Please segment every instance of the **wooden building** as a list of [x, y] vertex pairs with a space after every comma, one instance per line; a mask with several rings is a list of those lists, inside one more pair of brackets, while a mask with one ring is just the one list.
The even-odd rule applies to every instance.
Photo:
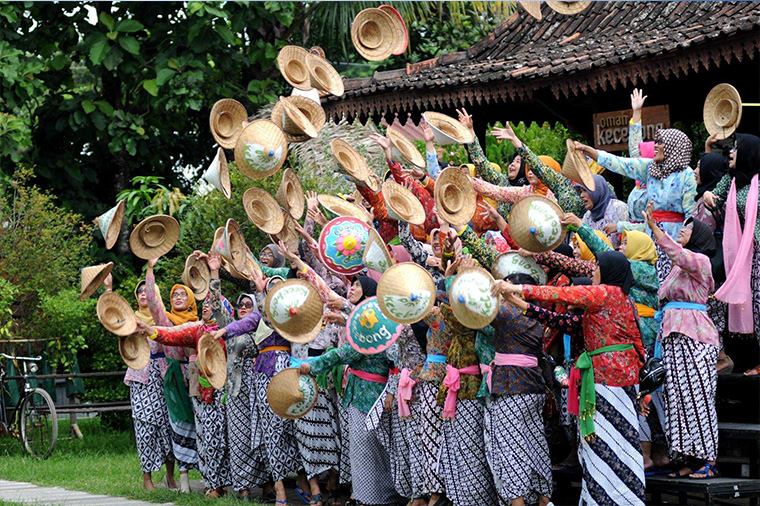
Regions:
[[[403, 123], [409, 117], [417, 124], [422, 111], [433, 110], [455, 115], [455, 108], [464, 107], [474, 116], [476, 132], [482, 140], [487, 124], [497, 121], [558, 121], [584, 135], [591, 144], [599, 134], [593, 122], [593, 114], [630, 108], [630, 92], [635, 87], [642, 87], [648, 97], [646, 106], [668, 105], [670, 123], [681, 122], [688, 124], [702, 121], [704, 98], [714, 85], [724, 82], [734, 84], [745, 102], [760, 102], [760, 2], [661, 2], [615, 1], [592, 3], [586, 10], [574, 15], [561, 15], [542, 5], [543, 20], [536, 20], [520, 8], [490, 35], [465, 51], [449, 54], [394, 70], [376, 73], [371, 77], [345, 80], [345, 95], [331, 98], [323, 105], [329, 116], [392, 121], [397, 114]], [[740, 132], [760, 133], [760, 107], [744, 107]]]

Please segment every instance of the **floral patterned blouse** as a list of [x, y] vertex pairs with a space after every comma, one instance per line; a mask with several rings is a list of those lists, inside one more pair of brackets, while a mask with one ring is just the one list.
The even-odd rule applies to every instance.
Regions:
[[[629, 295], [631, 299], [635, 302], [656, 310], [658, 309], [658, 296], [659, 284], [655, 266], [648, 262], [642, 261], [629, 261], [634, 279]], [[613, 251], [613, 249], [598, 237], [585, 223], [578, 231], [579, 236], [586, 244], [591, 252], [597, 257], [607, 251]], [[641, 317], [639, 319], [642, 341], [645, 346], [654, 343], [659, 329], [659, 323], [654, 317]]]
[[389, 168], [396, 182], [402, 185], [408, 183], [412, 183], [412, 191], [422, 205], [425, 212], [425, 220], [423, 224], [425, 235], [429, 235], [431, 230], [438, 227], [438, 221], [434, 212], [435, 206], [435, 201], [430, 191], [422, 186], [417, 180], [404, 173], [400, 164], [392, 160], [386, 160]]
[[[478, 194], [490, 198], [499, 202], [505, 202], [514, 205], [520, 200], [534, 194], [534, 189], [532, 185], [520, 186], [511, 186], [505, 187], [492, 184], [480, 179], [474, 178], [472, 182], [473, 187]], [[545, 196], [551, 200], [556, 202], [554, 194], [549, 190]]]
[[611, 386], [629, 386], [638, 384], [639, 371], [642, 366], [645, 354], [636, 321], [633, 304], [620, 287], [607, 285], [578, 286], [559, 288], [540, 286], [523, 285], [523, 293], [526, 299], [542, 301], [559, 302], [585, 309], [583, 320], [584, 343], [586, 351], [591, 351], [614, 344], [633, 344], [635, 349], [603, 353], [592, 357], [594, 369], [595, 383]]
[[[694, 171], [688, 167], [663, 179], [654, 178], [649, 176], [649, 168], [653, 159], [641, 158], [628, 158], [615, 156], [602, 150], [598, 150], [598, 163], [608, 170], [639, 181], [646, 182], [647, 200], [654, 202], [654, 211], [666, 211], [684, 214], [684, 220], [691, 217], [696, 209], [696, 177]], [[663, 222], [660, 227], [671, 237], [676, 237], [683, 225], [683, 221], [677, 222]]]
[[[434, 306], [431, 311], [423, 320], [429, 327], [427, 338], [426, 354], [431, 355], [446, 356], [449, 350], [451, 344], [452, 336], [444, 320], [440, 306]], [[446, 369], [445, 364], [426, 361], [418, 375], [415, 379], [422, 381], [438, 383], [442, 381], [446, 373]]]
[[[604, 232], [604, 227], [609, 224], [616, 224], [628, 221], [628, 204], [616, 199], [610, 199], [604, 215], [601, 220], [593, 220], [590, 211], [586, 211], [582, 219], [583, 223], [592, 229]], [[608, 234], [606, 235], [616, 249], [619, 245], [620, 241], [617, 233]]]
[[550, 271], [561, 273], [569, 277], [591, 277], [595, 268], [595, 263], [590, 261], [573, 258], [567, 256], [553, 251], [537, 254], [535, 259], [538, 264], [549, 267]]
[[[709, 258], [702, 254], [696, 253], [684, 248], [668, 235], [664, 236], [656, 242], [660, 247], [670, 258], [672, 262], [672, 269], [660, 286], [659, 298], [672, 302], [688, 302], [706, 305], [709, 295], [714, 289], [714, 283], [712, 275], [712, 268]], [[706, 311], [687, 309], [668, 309], [664, 311], [662, 322], [662, 335], [666, 336], [674, 332], [686, 335], [697, 341], [718, 346], [720, 345], [718, 331]]]
[[[532, 356], [538, 358], [542, 355], [542, 345], [543, 325], [537, 321], [527, 317], [518, 309], [506, 303], [501, 303], [498, 314], [492, 324], [494, 330], [494, 346], [496, 352], [506, 354], [519, 354]], [[494, 364], [492, 376], [492, 394], [499, 395], [539, 394], [544, 393], [545, 387], [540, 367], [499, 366]]]
[[398, 222], [389, 218], [383, 195], [381, 191], [374, 192], [368, 187], [364, 185], [356, 185], [363, 198], [372, 208], [374, 219], [377, 223], [377, 231], [385, 243], [389, 243], [397, 237], [398, 233]]
[[[318, 357], [310, 359], [311, 373], [316, 375], [342, 364], [347, 365], [352, 369], [387, 377], [394, 364], [388, 354], [388, 350], [377, 354], [365, 355], [358, 352], [348, 343], [339, 348], [329, 351]], [[368, 413], [377, 399], [386, 387], [386, 383], [381, 383], [362, 379], [348, 371], [342, 403], [344, 408], [352, 406], [364, 413]], [[389, 393], [393, 393], [389, 388]]]
[[[170, 327], [174, 325], [167, 315], [161, 300], [157, 297], [155, 287], [155, 278], [153, 273], [147, 273], [145, 281], [147, 303], [156, 326], [166, 327]], [[183, 350], [183, 348], [171, 346], [166, 346], [163, 350], [167, 359], [180, 360], [184, 359], [194, 354], [194, 350]], [[186, 369], [183, 363], [183, 370]]]
[[[123, 380], [126, 385], [130, 386], [132, 381], [146, 385], [150, 383], [150, 371], [151, 363], [149, 362], [146, 366], [138, 370], [128, 367], [127, 371]], [[165, 358], [158, 355], [164, 352], [163, 346], [156, 342], [145, 337], [149, 344], [151, 357], [150, 361], [157, 360], [162, 378], [165, 375], [168, 365]]]
[[[476, 331], [475, 346], [478, 357], [481, 365], [485, 365], [489, 367], [495, 356], [495, 349], [493, 341], [495, 332], [493, 327], [490, 325]], [[488, 384], [484, 377], [476, 398], [483, 399], [490, 397], [491, 393], [488, 388]]]
[[[454, 315], [453, 311], [447, 303], [441, 303], [439, 307], [444, 325], [451, 337], [451, 343], [447, 355], [447, 364], [459, 369], [471, 366], [479, 366], [480, 362], [475, 346], [475, 331], [466, 327], [460, 323]], [[476, 399], [481, 383], [482, 377], [479, 372], [477, 375], [462, 374], [460, 378], [460, 389], [457, 395], [457, 399]], [[439, 404], [443, 404], [449, 388], [441, 384], [437, 397]]]
[[494, 263], [496, 258], [500, 254], [494, 248], [485, 243], [485, 241], [476, 235], [474, 231], [469, 226], [461, 233], [460, 238], [464, 247], [466, 247], [473, 258], [477, 260], [481, 265], [490, 270]]
[[[567, 334], [571, 337], [570, 356], [573, 361], [584, 351], [583, 334], [583, 319], [582, 314], [566, 313], [561, 314], [530, 303], [524, 313], [527, 317], [535, 319], [544, 324], [546, 328], [550, 328], [563, 335]], [[564, 352], [568, 351], [563, 349]]]

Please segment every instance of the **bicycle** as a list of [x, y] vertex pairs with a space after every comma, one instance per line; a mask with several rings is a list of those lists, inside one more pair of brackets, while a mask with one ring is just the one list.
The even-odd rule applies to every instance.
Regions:
[[[58, 421], [54, 403], [49, 394], [43, 388], [32, 388], [29, 381], [31, 373], [36, 373], [38, 369], [36, 362], [42, 360], [42, 356], [34, 357], [28, 357], [14, 356], [0, 353], [4, 359], [18, 361], [22, 364], [24, 387], [14, 411], [12, 420], [9, 421], [4, 395], [0, 395], [0, 436], [10, 435], [20, 440], [25, 450], [33, 457], [37, 459], [47, 459], [53, 452], [57, 442], [58, 432]], [[4, 363], [0, 370], [0, 379], [6, 377], [6, 369]]]

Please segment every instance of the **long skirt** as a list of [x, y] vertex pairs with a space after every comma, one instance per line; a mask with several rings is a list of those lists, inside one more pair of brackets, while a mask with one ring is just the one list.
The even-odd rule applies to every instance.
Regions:
[[413, 418], [399, 418], [398, 413], [398, 406], [395, 401], [392, 416], [392, 435], [391, 458], [392, 473], [396, 490], [402, 496], [409, 498], [413, 497], [414, 491], [411, 468], [412, 464], [411, 454], [415, 449], [419, 447], [416, 424]]
[[456, 506], [482, 505], [484, 506], [497, 504], [497, 496], [492, 474], [487, 462], [483, 427], [484, 423], [484, 407], [479, 400], [461, 400], [457, 400], [455, 417], [443, 420], [441, 450], [438, 466], [438, 472], [443, 480], [447, 498]]
[[442, 437], [442, 407], [437, 403], [436, 398], [439, 387], [436, 383], [420, 381], [415, 385], [410, 409], [413, 417], [416, 422], [416, 437], [413, 442], [417, 447], [412, 453], [411, 457], [413, 486], [415, 498], [426, 496], [432, 494], [440, 494], [444, 492], [444, 483], [438, 471], [438, 461], [441, 449]]
[[208, 403], [198, 398], [193, 397], [193, 405], [196, 418], [197, 442], [199, 461], [199, 469], [207, 486], [211, 489], [224, 488], [232, 483], [227, 442], [227, 423], [225, 406], [221, 403], [225, 393], [220, 390], [214, 390], [213, 402]]
[[545, 396], [541, 394], [523, 394], [494, 397], [490, 404], [490, 439], [493, 479], [501, 502], [509, 504], [512, 499], [523, 497], [527, 505], [537, 502], [540, 496], [551, 497], [552, 487], [551, 464], [548, 445], [544, 433], [542, 414]]
[[[294, 421], [281, 418], [272, 411], [267, 401], [266, 393], [271, 379], [265, 373], [255, 373], [254, 382], [256, 393], [256, 400], [254, 418], [252, 422], [252, 444], [255, 449], [262, 449], [273, 481], [281, 481], [289, 474], [295, 472], [301, 467], [299, 458]], [[277, 369], [278, 371], [287, 367], [284, 360]]]
[[142, 473], [157, 472], [166, 461], [174, 461], [174, 456], [172, 452], [171, 435], [168, 412], [163, 391], [163, 383], [158, 360], [150, 360], [150, 377], [148, 385], [132, 381], [130, 385], [130, 396], [137, 448]]
[[681, 333], [671, 333], [663, 338], [663, 359], [666, 372], [666, 382], [664, 386], [664, 404], [667, 420], [666, 429], [672, 457], [684, 456], [711, 461], [716, 460], [718, 445], [718, 423], [715, 402], [717, 383], [716, 363], [719, 350], [715, 346], [697, 341]]
[[380, 442], [375, 431], [368, 431], [366, 420], [367, 415], [353, 406], [349, 406], [347, 410], [349, 418], [350, 444], [350, 455], [353, 480], [352, 484], [354, 497], [362, 504], [382, 505], [389, 504], [397, 504], [403, 500], [395, 491], [391, 472], [389, 455], [385, 448]]
[[580, 439], [579, 456], [583, 472], [582, 476], [581, 505], [601, 506], [614, 505], [627, 506], [645, 506], [645, 479], [641, 446], [639, 439], [637, 411], [635, 405], [636, 388], [632, 386], [626, 387], [611, 387], [595, 383], [596, 401], [596, 412], [594, 416], [595, 436], [588, 439]]
[[263, 453], [260, 448], [256, 449], [252, 446], [251, 427], [256, 398], [253, 383], [253, 359], [246, 359], [243, 365], [240, 386], [237, 396], [228, 395], [226, 407], [227, 415], [227, 429], [231, 475], [233, 488], [237, 491], [247, 490], [261, 485], [269, 479], [269, 474]]
[[193, 469], [198, 469], [197, 434], [194, 423], [179, 421], [175, 421], [169, 418], [170, 423], [172, 440], [172, 450], [177, 461], [180, 471], [187, 471]]
[[332, 469], [337, 470], [340, 462], [340, 430], [337, 410], [328, 392], [324, 388], [319, 388], [319, 395], [315, 406], [303, 417], [295, 420], [296, 435], [302, 463], [308, 478], [310, 479]]
[[351, 472], [350, 449], [350, 441], [349, 418], [347, 409], [343, 407], [342, 401], [342, 397], [338, 395], [338, 402], [337, 402], [340, 431], [340, 440], [339, 478], [341, 485], [351, 485], [352, 479]]

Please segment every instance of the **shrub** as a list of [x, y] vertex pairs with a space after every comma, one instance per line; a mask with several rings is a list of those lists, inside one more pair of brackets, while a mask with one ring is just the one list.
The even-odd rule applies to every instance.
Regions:
[[[586, 142], [582, 136], [568, 129], [559, 123], [552, 125], [547, 122], [540, 124], [533, 122], [529, 125], [522, 122], [511, 125], [519, 139], [536, 154], [550, 156], [561, 164], [565, 157], [567, 151], [566, 146], [566, 139], [570, 138], [582, 142]], [[498, 164], [505, 170], [516, 151], [509, 141], [501, 141], [491, 136], [490, 131], [494, 128], [503, 128], [501, 121], [489, 126], [485, 149], [486, 155], [489, 160]]]

